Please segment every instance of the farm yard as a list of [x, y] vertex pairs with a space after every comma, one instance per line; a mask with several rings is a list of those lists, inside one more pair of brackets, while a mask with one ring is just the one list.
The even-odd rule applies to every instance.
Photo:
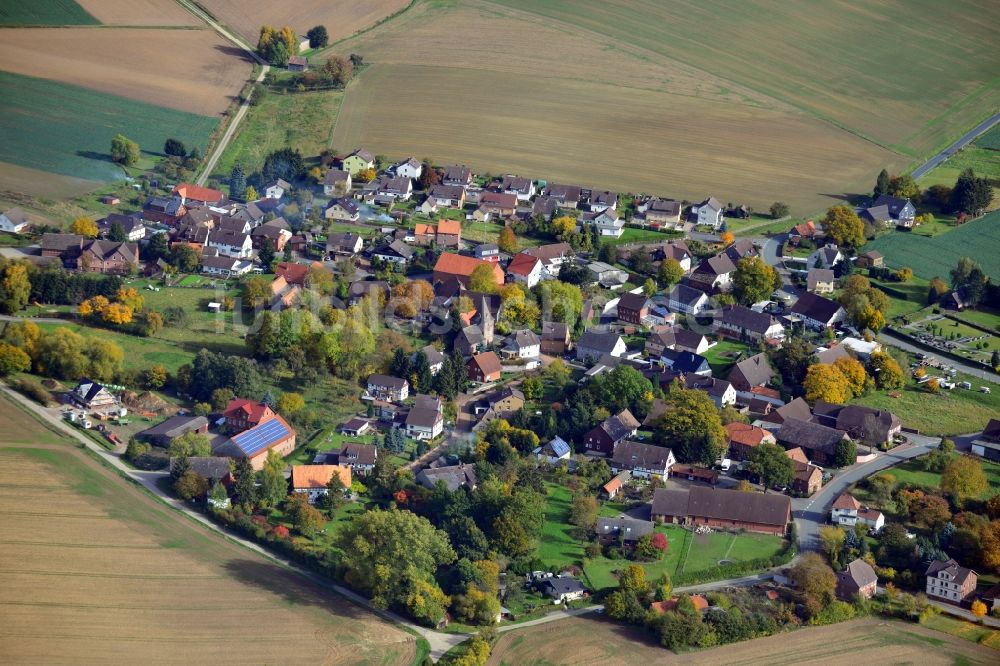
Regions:
[[[409, 635], [334, 595], [319, 590], [267, 560], [201, 528], [118, 477], [8, 401], [0, 397], [0, 510], [8, 536], [0, 546], [5, 583], [0, 594], [0, 605], [7, 610], [0, 645], [0, 660], [6, 663], [78, 662], [83, 654], [86, 662], [280, 662], [285, 663], [410, 664], [416, 653], [415, 640]], [[281, 626], [280, 632], [260, 632], [260, 626]]]
[[778, 635], [695, 652], [681, 658], [657, 645], [641, 631], [605, 620], [574, 618], [561, 621], [557, 632], [546, 626], [531, 627], [503, 634], [488, 661], [489, 666], [550, 666], [566, 664], [586, 666], [626, 666], [637, 663], [735, 663], [767, 666], [803, 663], [804, 654], [808, 656], [805, 663], [834, 664], [849, 660], [855, 663], [919, 663], [928, 666], [952, 666], [956, 664], [991, 664], [996, 662], [996, 651], [985, 646], [921, 626], [895, 621], [854, 620], [829, 626], [804, 628]]

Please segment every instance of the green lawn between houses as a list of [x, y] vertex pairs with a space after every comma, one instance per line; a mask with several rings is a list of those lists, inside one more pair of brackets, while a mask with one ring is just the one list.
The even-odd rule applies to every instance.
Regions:
[[[673, 577], [680, 573], [691, 573], [719, 566], [720, 559], [736, 562], [773, 556], [781, 550], [783, 539], [773, 536], [745, 533], [715, 532], [704, 535], [696, 535], [683, 527], [660, 525], [655, 529], [666, 535], [669, 543], [669, 551], [657, 562], [638, 563], [645, 569], [648, 580], [653, 580], [664, 572]], [[580, 565], [584, 560], [585, 541], [580, 541], [574, 536], [578, 528], [568, 523], [572, 499], [570, 489], [553, 483], [546, 483], [548, 493], [545, 522], [536, 555], [545, 565], [555, 569], [569, 565]], [[583, 567], [587, 582], [595, 592], [615, 587], [617, 583], [616, 572], [632, 563], [627, 560], [612, 560], [602, 556], [586, 562]], [[602, 505], [601, 516], [618, 516], [625, 507], [617, 503], [609, 502]]]
[[[905, 482], [934, 489], [940, 488], [941, 474], [924, 470], [921, 459], [911, 460], [891, 468], [886, 471], [896, 477], [897, 482], [901, 483]], [[1000, 490], [1000, 464], [985, 461], [981, 461], [983, 470], [989, 484], [987, 490], [977, 498], [983, 500], [993, 496]], [[956, 453], [952, 457], [960, 456]]]

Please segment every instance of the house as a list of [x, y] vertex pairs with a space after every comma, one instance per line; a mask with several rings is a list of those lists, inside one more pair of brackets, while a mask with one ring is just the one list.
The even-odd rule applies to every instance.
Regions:
[[616, 288], [626, 283], [629, 277], [628, 272], [604, 262], [592, 261], [587, 264], [587, 268], [591, 275], [593, 280], [596, 280], [601, 286], [611, 289]]
[[975, 571], [961, 566], [953, 558], [946, 561], [935, 561], [931, 563], [926, 572], [926, 593], [928, 597], [944, 600], [958, 605], [975, 591], [978, 581], [978, 576]]
[[671, 470], [671, 476], [688, 480], [688, 481], [705, 483], [713, 486], [717, 484], [719, 475], [716, 471], [702, 466], [694, 465], [675, 465]]
[[[660, 362], [667, 368], [676, 373], [707, 376], [711, 375], [711, 368], [707, 359], [703, 356], [686, 351], [681, 351], [673, 349], [665, 349], [660, 356]], [[735, 394], [733, 400], [735, 401]]]
[[971, 453], [982, 458], [995, 462], [1000, 462], [1000, 419], [991, 419], [980, 435], [971, 442]]
[[279, 178], [273, 181], [264, 188], [265, 198], [276, 200], [279, 200], [283, 197], [285, 193], [291, 191], [291, 185], [283, 179]]
[[810, 268], [807, 274], [807, 291], [819, 294], [832, 294], [835, 288], [835, 277], [833, 269], [821, 268]]
[[441, 183], [445, 185], [456, 185], [465, 188], [469, 187], [472, 183], [473, 178], [471, 170], [464, 166], [453, 166], [445, 166], [441, 179]]
[[551, 184], [546, 187], [542, 194], [556, 201], [559, 208], [568, 208], [573, 209], [579, 206], [581, 199], [583, 187], [571, 185]]
[[597, 212], [610, 209], [617, 209], [618, 205], [618, 193], [610, 190], [592, 190], [586, 198], [589, 210], [593, 212]]
[[207, 274], [226, 278], [242, 276], [250, 272], [254, 266], [252, 261], [246, 260], [214, 254], [203, 254], [200, 259], [202, 272]]
[[495, 352], [489, 351], [474, 355], [467, 363], [468, 378], [472, 381], [480, 383], [487, 383], [497, 381], [500, 379], [502, 367], [500, 361]]
[[841, 405], [818, 400], [813, 407], [813, 421], [846, 433], [849, 437], [855, 440], [881, 444], [890, 441], [901, 433], [902, 424], [899, 418], [889, 411], [856, 405]]
[[879, 252], [875, 250], [871, 250], [863, 253], [857, 257], [856, 264], [859, 268], [879, 268], [884, 267], [884, 256]]
[[766, 429], [738, 422], [734, 422], [725, 425], [728, 439], [728, 457], [737, 461], [747, 460], [752, 450], [763, 443], [776, 444], [776, 440], [773, 434]]
[[620, 357], [626, 352], [627, 348], [625, 343], [621, 336], [609, 330], [600, 328], [591, 328], [586, 330], [577, 343], [576, 354], [576, 360], [594, 363], [605, 354], [615, 357]]
[[542, 263], [544, 273], [550, 277], [557, 277], [562, 265], [572, 254], [572, 250], [570, 244], [563, 242], [558, 243], [548, 244], [524, 249], [522, 253], [538, 258]]
[[252, 256], [253, 245], [251, 237], [248, 234], [230, 231], [225, 229], [217, 229], [209, 232], [207, 246], [216, 249], [220, 255], [231, 257], [244, 259]]
[[800, 318], [807, 327], [817, 330], [821, 330], [835, 326], [846, 319], [846, 310], [837, 302], [812, 293], [807, 292], [800, 297], [790, 311], [791, 318]]
[[297, 55], [289, 55], [287, 62], [287, 70], [295, 72], [304, 72], [308, 70], [308, 60], [306, 57]]
[[385, 205], [391, 204], [396, 201], [406, 201], [410, 199], [413, 191], [412, 182], [409, 178], [398, 176], [383, 176], [379, 181], [375, 187], [375, 202]]
[[473, 252], [476, 259], [492, 263], [499, 263], [500, 259], [500, 252], [499, 247], [495, 244], [488, 244], [484, 243], [476, 246]]
[[383, 374], [374, 374], [368, 377], [366, 394], [363, 399], [372, 399], [383, 400], [391, 402], [404, 402], [409, 396], [409, 382], [405, 379]]
[[216, 447], [212, 454], [234, 458], [248, 458], [254, 470], [259, 472], [263, 467], [269, 451], [274, 450], [278, 455], [285, 456], [289, 454], [294, 450], [296, 441], [296, 433], [281, 416], [272, 412], [273, 416], [269, 419], [258, 424], [233, 436], [228, 440]]
[[515, 214], [517, 210], [517, 196], [513, 194], [490, 192], [484, 192], [480, 198], [478, 207], [474, 213], [474, 218], [480, 221], [487, 221], [496, 216], [503, 218], [511, 216]]
[[812, 220], [796, 224], [791, 229], [788, 234], [788, 240], [794, 245], [798, 245], [802, 239], [806, 239], [813, 240], [818, 234], [815, 224]]
[[756, 342], [771, 340], [783, 340], [785, 335], [783, 326], [777, 318], [767, 313], [754, 311], [741, 305], [724, 307], [720, 316], [713, 320], [713, 330], [722, 335], [743, 341]]
[[283, 251], [285, 244], [291, 239], [292, 235], [289, 225], [283, 218], [276, 218], [276, 219], [266, 222], [254, 228], [250, 233], [253, 248], [259, 250], [263, 248], [265, 240], [270, 241], [271, 248], [276, 252]]
[[554, 604], [562, 604], [572, 601], [584, 598], [586, 594], [585, 588], [581, 582], [575, 578], [568, 576], [556, 576], [542, 579], [539, 583], [536, 584], [536, 589], [542, 594], [552, 599]]
[[233, 432], [242, 432], [274, 418], [276, 415], [274, 411], [264, 403], [245, 399], [231, 399], [223, 412], [223, 418], [227, 427]]
[[698, 316], [709, 309], [710, 305], [708, 295], [703, 291], [687, 285], [682, 284], [678, 284], [673, 287], [668, 296], [668, 309], [673, 312]]
[[290, 308], [297, 302], [302, 290], [298, 285], [289, 285], [283, 276], [279, 276], [270, 283], [269, 288], [272, 296], [270, 306], [274, 310], [278, 310]]
[[633, 545], [642, 537], [653, 533], [654, 525], [652, 521], [635, 519], [623, 515], [615, 518], [599, 517], [596, 523], [595, 531], [599, 540], [603, 543], [622, 543]]
[[708, 394], [718, 408], [735, 405], [737, 398], [737, 394], [731, 383], [725, 380], [710, 376], [711, 369], [709, 368], [708, 373], [700, 372], [685, 373], [683, 379], [685, 388], [700, 390]]
[[537, 285], [542, 275], [542, 262], [538, 258], [528, 254], [522, 253], [518, 253], [512, 259], [507, 268], [507, 275], [512, 281], [526, 285], [529, 289]]
[[529, 329], [520, 329], [512, 332], [507, 338], [501, 353], [507, 358], [537, 359], [540, 354], [540, 339], [534, 332]]
[[125, 215], [116, 213], [111, 213], [97, 223], [100, 230], [102, 237], [106, 237], [116, 223], [121, 225], [122, 230], [125, 235], [125, 241], [133, 243], [136, 243], [146, 237], [147, 231], [141, 213], [134, 213]]
[[624, 322], [637, 325], [642, 325], [644, 319], [648, 316], [650, 308], [650, 302], [644, 293], [624, 293], [619, 299], [617, 307], [617, 319]]
[[436, 376], [443, 366], [446, 355], [431, 344], [425, 346], [416, 352], [414, 352], [414, 357], [418, 353], [423, 353], [427, 361], [432, 376]]
[[[186, 458], [190, 470], [208, 480], [210, 488], [215, 482], [221, 482], [228, 485], [232, 478], [231, 473], [231, 463], [230, 459], [224, 457], [204, 456], [190, 456]], [[171, 457], [168, 469], [173, 469], [175, 464], [181, 459], [176, 457]]]
[[443, 409], [440, 397], [419, 394], [414, 397], [414, 404], [407, 416], [405, 423], [406, 434], [411, 438], [423, 440], [432, 440], [443, 432]]
[[736, 363], [729, 374], [728, 379], [738, 391], [750, 391], [754, 388], [768, 385], [774, 376], [774, 372], [765, 353], [760, 353]]
[[610, 456], [614, 451], [616, 446], [628, 438], [633, 437], [641, 425], [628, 409], [623, 409], [619, 414], [610, 416], [584, 436], [584, 445], [588, 454], [595, 455]]
[[692, 330], [675, 326], [672, 328], [674, 336], [675, 343], [673, 348], [680, 351], [688, 351], [697, 354], [702, 354], [709, 349], [712, 345], [706, 336]]
[[423, 171], [423, 164], [414, 157], [409, 157], [408, 159], [394, 166], [393, 171], [397, 177], [404, 177], [413, 180], [419, 179]]
[[223, 201], [225, 197], [221, 191], [205, 187], [190, 183], [180, 183], [173, 188], [172, 194], [180, 199], [181, 204], [189, 207], [193, 205], [216, 205]]
[[601, 495], [604, 499], [612, 500], [617, 496], [631, 478], [631, 472], [626, 470], [616, 475], [608, 482], [602, 486]]
[[397, 239], [374, 250], [373, 255], [373, 259], [378, 259], [384, 262], [402, 266], [408, 264], [415, 254], [416, 250], [401, 240]]
[[847, 602], [853, 602], [858, 595], [868, 600], [875, 595], [878, 582], [878, 578], [872, 566], [863, 559], [857, 558], [852, 561], [841, 571], [837, 575], [836, 592], [838, 597]]
[[682, 241], [673, 241], [665, 243], [659, 243], [652, 246], [648, 245], [644, 246], [649, 252], [650, 259], [658, 269], [661, 263], [670, 259], [676, 260], [686, 275], [691, 269], [693, 256], [686, 242]]
[[106, 241], [100, 240], [92, 240], [84, 244], [75, 260], [75, 266], [77, 270], [110, 274], [127, 274], [137, 272], [139, 263], [139, 249], [136, 243]]
[[189, 432], [204, 434], [208, 432], [209, 423], [207, 418], [203, 416], [177, 415], [167, 419], [159, 424], [135, 434], [138, 440], [147, 442], [155, 446], [168, 447], [173, 440]]
[[515, 195], [519, 201], [526, 202], [536, 195], [536, 190], [535, 183], [530, 179], [511, 175], [504, 175], [494, 187], [496, 191]]
[[692, 486], [685, 489], [657, 488], [654, 493], [651, 510], [652, 519], [656, 522], [681, 524], [693, 526], [707, 526], [719, 529], [741, 530], [783, 536], [791, 517], [791, 504], [789, 496], [775, 494], [747, 493], [739, 491], [701, 486]]
[[250, 221], [241, 217], [229, 216], [225, 216], [217, 219], [214, 229], [218, 231], [224, 231], [236, 234], [248, 235], [254, 227]]
[[357, 254], [363, 248], [363, 239], [357, 232], [336, 232], [328, 235], [326, 246], [327, 254], [331, 257], [351, 257]]
[[40, 244], [42, 256], [58, 258], [68, 253], [77, 252], [82, 248], [85, 240], [83, 236], [75, 234], [49, 233], [45, 233], [42, 237]]
[[[279, 262], [275, 268], [275, 272], [276, 276], [283, 279], [286, 284], [290, 285], [305, 286], [306, 281], [311, 267], [304, 264], [289, 262]], [[316, 263], [312, 265], [322, 268], [322, 264]]]
[[489, 266], [493, 274], [495, 283], [499, 286], [504, 286], [504, 272], [497, 264], [458, 254], [446, 252], [439, 256], [433, 270], [434, 283], [445, 282], [450, 278], [456, 278], [466, 289], [470, 288], [470, 278], [475, 269], [481, 265]]
[[883, 194], [878, 197], [866, 208], [859, 213], [861, 218], [875, 224], [882, 224], [886, 226], [895, 226], [902, 229], [912, 229], [915, 223], [916, 211], [914, 206], [910, 200]]
[[616, 474], [625, 471], [629, 471], [632, 477], [666, 479], [676, 460], [670, 448], [652, 445], [626, 440], [615, 446], [608, 464]]
[[693, 286], [707, 291], [720, 290], [726, 291], [730, 288], [732, 277], [736, 270], [736, 263], [725, 252], [703, 260], [693, 272], [690, 277]]
[[808, 453], [811, 459], [824, 464], [830, 464], [834, 460], [837, 448], [841, 441], [847, 439], [846, 433], [812, 422], [792, 418], [784, 421], [776, 436], [777, 442], [786, 448], [800, 447]]
[[374, 156], [369, 151], [362, 149], [358, 149], [343, 159], [341, 165], [343, 170], [349, 173], [352, 178], [357, 176], [360, 171], [375, 168]]
[[428, 205], [435, 210], [428, 212], [435, 212], [440, 207], [455, 209], [463, 209], [466, 199], [466, 192], [465, 188], [459, 185], [447, 185], [439, 184], [431, 187], [424, 204]]
[[811, 268], [832, 268], [846, 258], [836, 244], [829, 243], [824, 246], [814, 251], [808, 259], [807, 266]]
[[609, 237], [618, 238], [622, 235], [625, 223], [625, 219], [619, 216], [618, 212], [613, 208], [608, 208], [597, 212], [591, 211], [581, 214], [578, 220], [582, 225], [594, 227], [601, 237]]
[[154, 196], [146, 199], [143, 208], [143, 219], [150, 222], [159, 222], [172, 225], [177, 224], [186, 214], [187, 210], [183, 204], [181, 198], [176, 196], [170, 197], [160, 197]]
[[85, 410], [102, 413], [117, 411], [119, 407], [119, 400], [109, 389], [98, 383], [88, 379], [81, 379], [78, 385], [67, 394], [72, 402]]
[[545, 444], [535, 449], [533, 453], [539, 461], [543, 461], [552, 464], [557, 464], [563, 460], [570, 460], [572, 453], [572, 448], [562, 437], [557, 436]]
[[792, 460], [794, 474], [791, 489], [802, 496], [810, 496], [819, 490], [822, 486], [823, 476], [820, 468], [810, 463], [805, 453], [799, 447], [786, 451], [786, 455]]
[[669, 199], [652, 198], [640, 205], [638, 209], [639, 213], [642, 214], [647, 224], [654, 225], [659, 225], [664, 228], [671, 228], [675, 229], [681, 227], [680, 215], [682, 208], [681, 202]]
[[713, 230], [717, 230], [724, 224], [724, 210], [720, 202], [712, 196], [702, 202], [691, 206], [690, 211], [690, 220], [698, 225], [706, 225], [712, 227]]
[[540, 353], [557, 356], [560, 356], [569, 350], [571, 343], [569, 326], [561, 322], [543, 322], [542, 327], [542, 334], [540, 342]]
[[26, 213], [19, 207], [9, 208], [5, 213], [0, 213], [0, 231], [4, 231], [10, 233], [20, 233], [27, 229], [31, 222]]
[[334, 464], [349, 467], [354, 475], [367, 476], [374, 468], [378, 454], [378, 450], [376, 446], [350, 442], [344, 443], [335, 457]]
[[783, 405], [769, 413], [765, 418], [766, 422], [777, 424], [782, 424], [790, 419], [794, 419], [804, 421], [810, 421], [812, 418], [812, 411], [808, 404], [802, 397], [798, 397], [788, 403]]
[[321, 465], [291, 465], [291, 472], [290, 483], [292, 493], [298, 493], [307, 494], [309, 503], [314, 504], [320, 497], [328, 494], [328, 485], [334, 476], [339, 476], [345, 489], [351, 489], [352, 475], [350, 467], [339, 465], [319, 464]]
[[559, 201], [547, 195], [543, 195], [538, 197], [533, 201], [531, 212], [532, 217], [540, 217], [546, 220], [551, 220], [555, 215], [559, 207]]
[[467, 464], [422, 469], [416, 476], [416, 481], [426, 488], [433, 490], [439, 483], [443, 483], [449, 492], [454, 492], [462, 487], [466, 487], [470, 490], [474, 490], [477, 485], [477, 480], [474, 465]]
[[352, 189], [352, 175], [350, 172], [338, 169], [329, 169], [325, 175], [322, 182], [324, 195], [330, 197], [334, 197], [346, 195]]

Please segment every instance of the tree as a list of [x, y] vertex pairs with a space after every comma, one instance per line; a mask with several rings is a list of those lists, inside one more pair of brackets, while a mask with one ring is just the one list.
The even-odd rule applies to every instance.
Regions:
[[551, 224], [552, 231], [558, 241], [567, 242], [577, 230], [577, 222], [575, 218], [568, 216], [561, 216], [554, 219]]
[[570, 511], [569, 522], [588, 531], [593, 529], [597, 519], [598, 513], [598, 503], [595, 497], [587, 493], [578, 493], [574, 495]]
[[838, 526], [822, 526], [819, 530], [819, 538], [822, 549], [826, 554], [832, 566], [838, 566], [839, 556], [843, 548], [846, 536], [844, 530]]
[[18, 372], [26, 372], [30, 370], [31, 366], [31, 358], [23, 350], [8, 343], [0, 341], [0, 377], [5, 377]]
[[163, 365], [157, 364], [147, 369], [143, 374], [143, 382], [146, 387], [152, 390], [159, 390], [165, 385], [168, 379], [168, 371]]
[[304, 536], [311, 538], [322, 528], [326, 521], [322, 513], [308, 503], [308, 495], [304, 493], [294, 493], [288, 496], [285, 506], [285, 512], [297, 531]]
[[233, 167], [229, 179], [230, 197], [234, 199], [242, 200], [246, 197], [247, 185], [245, 172], [241, 163], [237, 162]]
[[211, 455], [211, 441], [207, 435], [199, 433], [193, 431], [189, 431], [171, 441], [168, 450], [171, 457], [198, 457]]
[[757, 256], [740, 259], [733, 277], [733, 292], [738, 302], [747, 305], [770, 299], [772, 293], [782, 285], [781, 277], [775, 268], [769, 265]]
[[794, 462], [788, 457], [783, 448], [775, 444], [764, 443], [752, 449], [748, 457], [748, 468], [750, 472], [760, 477], [761, 484], [766, 488], [783, 487], [790, 486], [795, 477]]
[[735, 242], [735, 236], [733, 232], [729, 231], [724, 231], [720, 236], [720, 241], [723, 246], [727, 247], [731, 245]]
[[970, 609], [971, 613], [977, 618], [982, 618], [986, 615], [987, 611], [987, 607], [985, 603], [977, 599], [972, 602]]
[[864, 365], [857, 360], [851, 357], [843, 357], [838, 359], [833, 363], [833, 367], [843, 375], [847, 381], [851, 396], [861, 396], [865, 391], [868, 381], [868, 377]]
[[834, 572], [818, 553], [808, 552], [803, 555], [795, 566], [790, 570], [790, 576], [799, 591], [814, 598], [824, 605], [833, 600], [836, 583], [836, 576]]
[[821, 400], [832, 403], [843, 404], [851, 397], [851, 390], [847, 378], [834, 366], [826, 364], [814, 364], [808, 368], [803, 386], [805, 393], [805, 399], [810, 402]]
[[168, 242], [168, 238], [166, 233], [157, 233], [152, 236], [147, 246], [144, 257], [149, 261], [154, 262], [159, 259], [167, 259], [170, 254], [170, 250]]
[[[261, 171], [261, 179], [266, 182], [270, 182], [280, 178], [291, 182], [295, 180], [305, 171], [303, 157], [299, 151], [291, 148], [282, 148], [271, 152], [266, 156]], [[289, 217], [288, 208], [284, 216]]]
[[519, 248], [518, 240], [513, 228], [509, 226], [505, 226], [500, 232], [498, 240], [498, 246], [500, 250], [506, 253], [511, 254], [517, 253]]
[[177, 268], [178, 271], [186, 273], [192, 273], [198, 270], [200, 263], [200, 258], [198, 253], [189, 245], [185, 243], [176, 243], [170, 247], [170, 263]]
[[669, 258], [662, 261], [657, 272], [658, 281], [662, 287], [669, 288], [678, 283], [685, 275], [684, 269], [676, 259]]
[[485, 263], [477, 266], [472, 272], [469, 279], [469, 289], [473, 291], [487, 293], [496, 293], [499, 289], [494, 272], [495, 268], [493, 264]]
[[787, 203], [779, 201], [775, 201], [770, 207], [770, 213], [773, 219], [778, 219], [783, 218], [788, 216], [790, 212], [790, 209]]
[[668, 410], [653, 423], [655, 443], [673, 448], [678, 459], [684, 462], [699, 462], [711, 464], [720, 457], [727, 445], [726, 432], [722, 425], [718, 410], [705, 391], [684, 389], [673, 385], [665, 398]]
[[251, 510], [254, 506], [257, 500], [255, 477], [254, 471], [248, 457], [241, 457], [237, 459], [233, 472], [234, 481], [233, 488], [233, 500], [235, 504], [242, 506], [246, 510]]
[[284, 415], [291, 416], [301, 411], [305, 406], [305, 401], [301, 394], [294, 392], [286, 392], [281, 395], [277, 402], [277, 411]]
[[651, 297], [656, 294], [658, 290], [656, 282], [651, 278], [647, 278], [643, 284], [643, 292], [647, 297]]
[[844, 438], [839, 441], [836, 446], [833, 461], [834, 465], [838, 467], [846, 467], [854, 464], [857, 459], [857, 454], [856, 445], [852, 439], [848, 438]]
[[905, 379], [902, 369], [897, 361], [886, 352], [874, 352], [870, 355], [868, 367], [871, 374], [874, 378], [876, 386], [880, 389], [898, 389], [903, 387]]
[[890, 185], [890, 177], [886, 169], [882, 169], [878, 175], [875, 187], [873, 193], [873, 197], [877, 198], [882, 195], [888, 194]]
[[979, 460], [969, 455], [964, 455], [956, 458], [949, 463], [941, 477], [941, 489], [946, 492], [956, 497], [960, 505], [968, 498], [977, 497], [985, 493], [989, 486], [988, 482]]
[[313, 49], [323, 48], [327, 46], [329, 41], [328, 33], [326, 27], [322, 25], [317, 25], [307, 31], [306, 35], [309, 40], [309, 46]]
[[31, 297], [32, 285], [30, 281], [28, 265], [23, 262], [16, 262], [0, 261], [0, 311], [9, 314], [13, 314], [24, 308], [28, 303]]
[[242, 293], [244, 304], [251, 309], [255, 309], [259, 306], [267, 302], [270, 297], [270, 284], [267, 278], [257, 276], [251, 278], [243, 283], [243, 288]]
[[895, 277], [898, 281], [903, 282], [907, 282], [912, 279], [913, 275], [912, 269], [908, 267], [903, 267], [895, 272]]
[[293, 30], [288, 25], [280, 30], [268, 25], [262, 25], [257, 47], [258, 54], [273, 65], [283, 67], [287, 64], [289, 56], [297, 54], [298, 50], [298, 41]]
[[266, 270], [270, 270], [275, 258], [275, 252], [273, 244], [270, 238], [265, 237], [262, 243], [261, 248], [258, 253], [258, 258], [262, 265]]
[[117, 134], [111, 141], [110, 155], [114, 162], [127, 166], [131, 166], [138, 162], [140, 155], [140, 149], [138, 144], [121, 134]]
[[747, 479], [742, 479], [737, 483], [736, 490], [742, 492], [757, 492], [753, 485]]
[[897, 176], [890, 179], [889, 190], [889, 194], [898, 198], [909, 199], [915, 202], [919, 202], [920, 198], [920, 188], [909, 174]]
[[327, 492], [319, 497], [317, 504], [322, 508], [328, 511], [331, 516], [342, 506], [345, 501], [345, 492], [347, 489], [339, 472], [334, 472], [326, 486]]
[[864, 224], [853, 208], [845, 205], [839, 205], [830, 208], [824, 218], [822, 223], [825, 233], [829, 236], [839, 245], [854, 248], [861, 246], [865, 243]]
[[183, 500], [188, 501], [192, 499], [204, 497], [207, 493], [209, 489], [209, 483], [206, 478], [189, 469], [174, 482], [174, 492]]
[[992, 199], [992, 187], [988, 179], [976, 177], [973, 170], [969, 168], [961, 172], [952, 191], [951, 200], [951, 207], [956, 212], [965, 212], [977, 218], [988, 207]]
[[284, 476], [285, 463], [281, 456], [272, 449], [268, 454], [263, 468], [257, 475], [259, 484], [257, 492], [257, 498], [260, 505], [266, 508], [277, 507], [286, 496], [288, 492], [288, 483]]
[[98, 227], [95, 221], [89, 217], [77, 217], [72, 223], [70, 227], [70, 232], [76, 234], [89, 238], [95, 238], [98, 234]]
[[165, 142], [163, 151], [166, 155], [180, 157], [182, 158], [187, 156], [187, 150], [183, 142], [174, 138], [168, 138]]

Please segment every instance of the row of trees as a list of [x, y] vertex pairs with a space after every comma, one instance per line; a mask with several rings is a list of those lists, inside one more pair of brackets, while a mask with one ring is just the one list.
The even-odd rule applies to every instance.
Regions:
[[86, 376], [105, 382], [112, 382], [122, 374], [125, 354], [117, 344], [100, 337], [85, 337], [64, 326], [44, 331], [34, 321], [11, 322], [6, 326], [0, 339], [0, 372], [5, 369], [7, 373], [30, 370], [36, 374], [58, 379], [74, 381]]

